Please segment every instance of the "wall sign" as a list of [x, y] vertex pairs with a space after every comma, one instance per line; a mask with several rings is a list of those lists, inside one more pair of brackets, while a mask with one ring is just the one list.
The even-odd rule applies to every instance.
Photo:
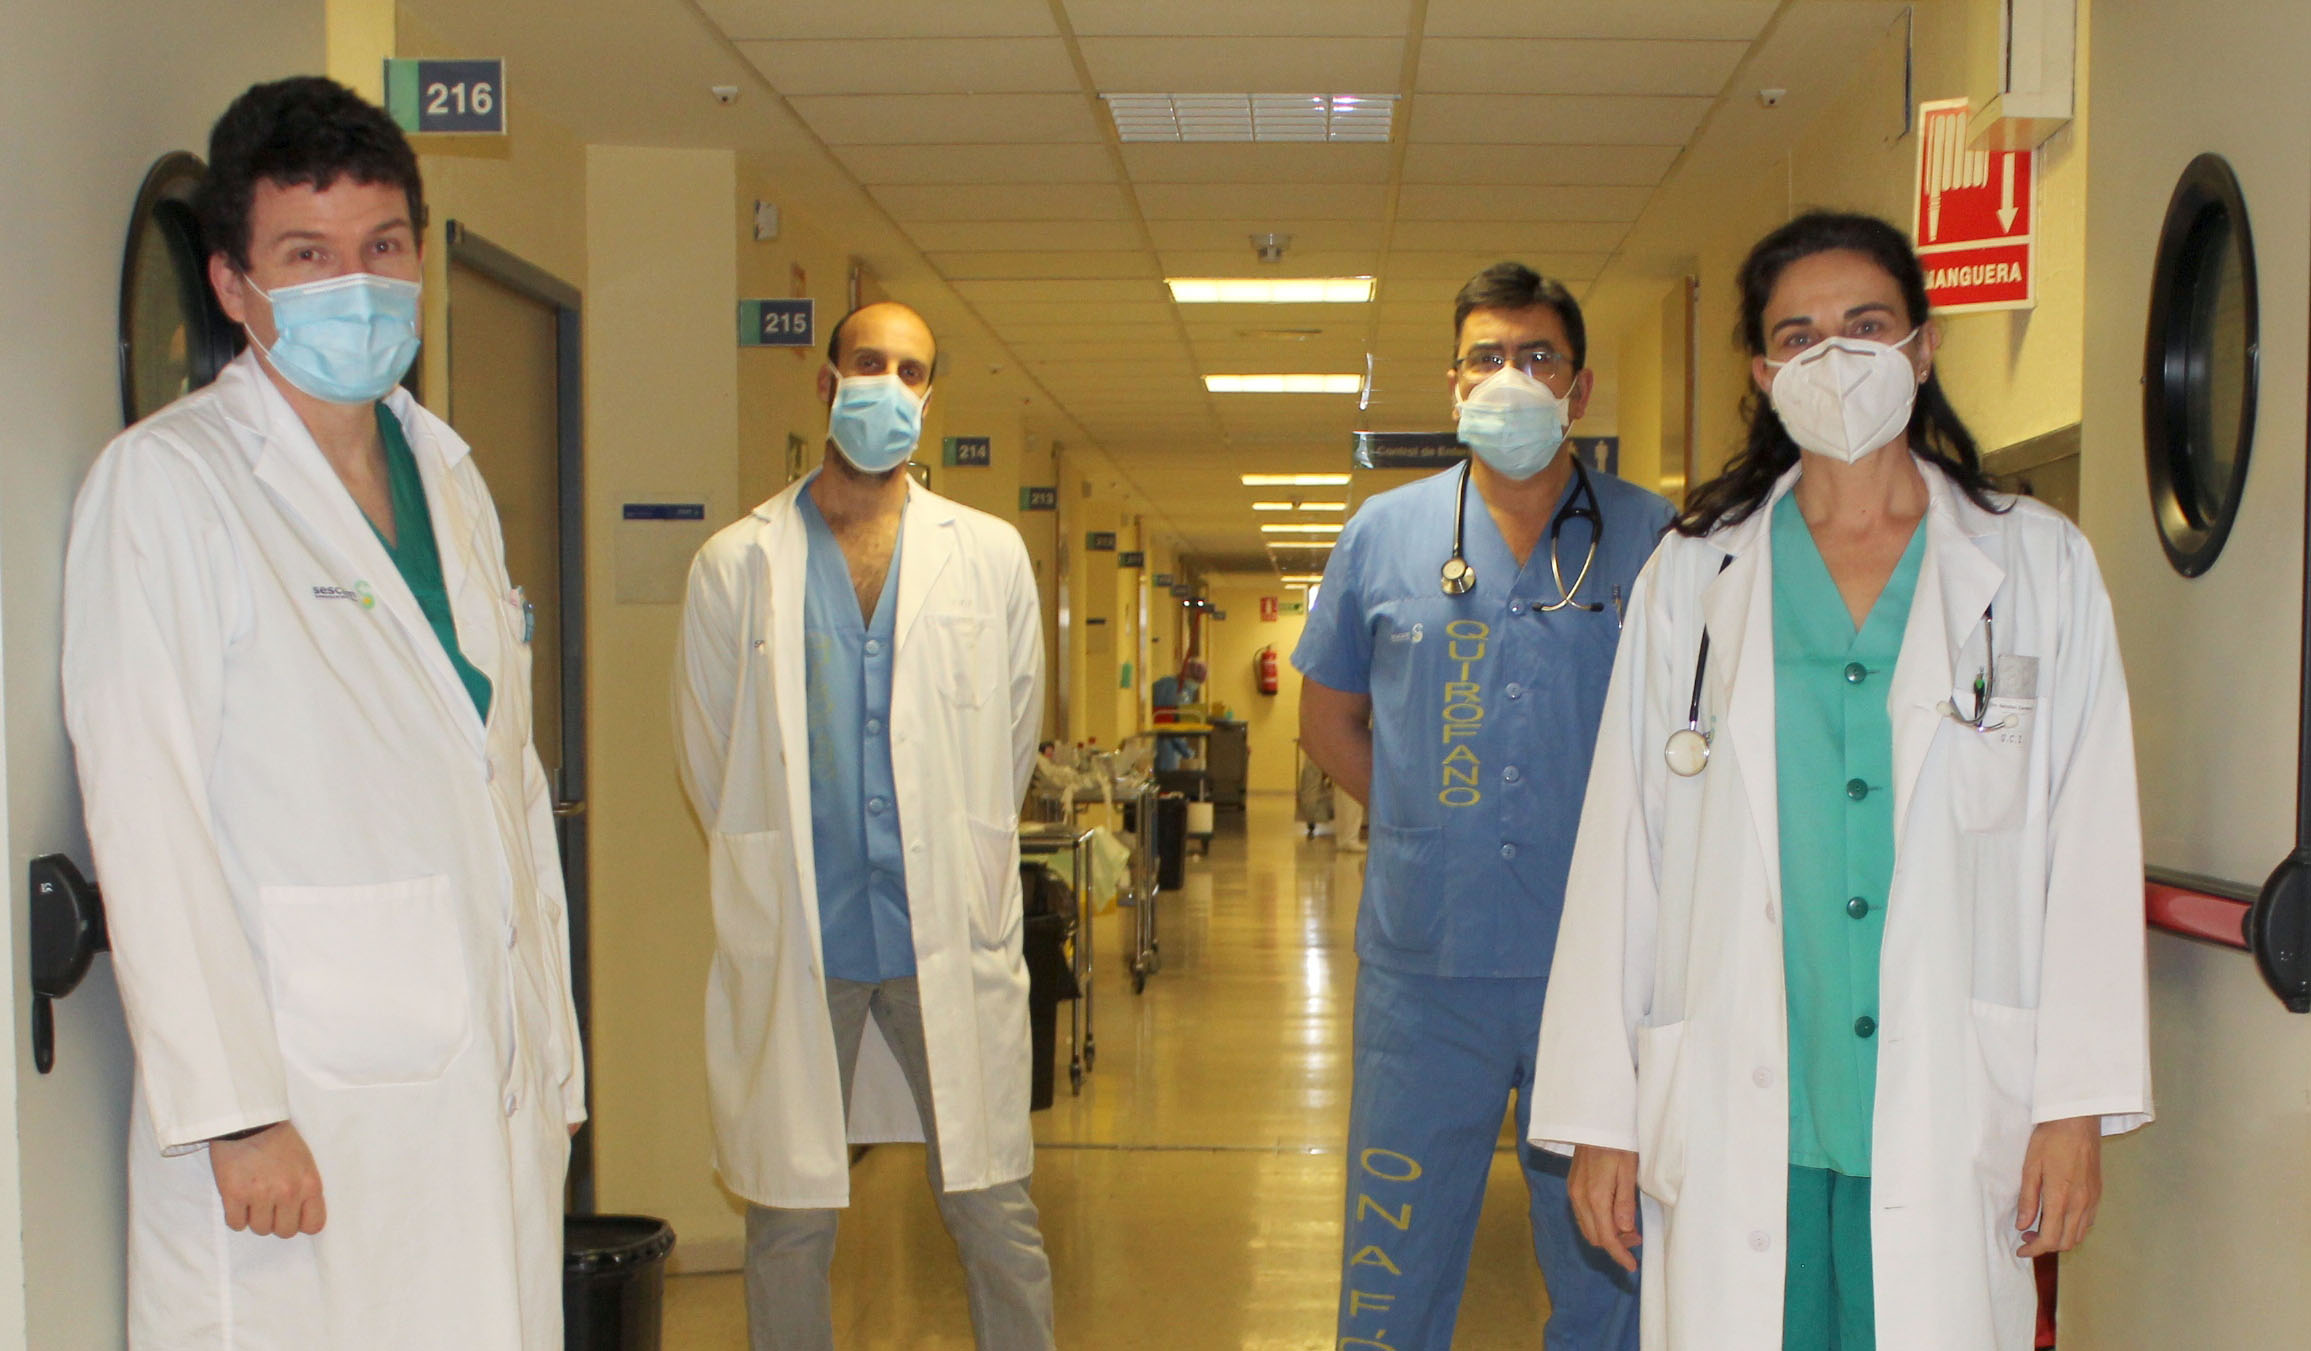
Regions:
[[1170, 587], [1170, 593], [1175, 599], [1186, 600], [1192, 599], [1192, 587], [1184, 583], [1176, 583]]
[[1117, 548], [1117, 533], [1112, 531], [1087, 532], [1085, 548], [1090, 552], [1115, 552]]
[[404, 132], [418, 134], [503, 135], [507, 129], [502, 60], [387, 60], [384, 65], [387, 112]]
[[1033, 511], [1056, 511], [1058, 503], [1058, 490], [1056, 485], [1048, 486], [1021, 486], [1020, 491], [1020, 510], [1024, 512]]
[[1145, 568], [1145, 551], [1124, 551], [1119, 553], [1117, 566], [1125, 568]]
[[1259, 599], [1260, 622], [1267, 623], [1279, 622], [1279, 597], [1263, 595]]
[[815, 346], [815, 301], [807, 298], [746, 299], [738, 302], [738, 339], [740, 347], [780, 347], [807, 348]]
[[1152, 585], [1158, 588], [1169, 589], [1174, 585], [1174, 575], [1169, 573], [1156, 573], [1152, 579]]
[[947, 467], [990, 467], [992, 461], [991, 438], [983, 436], [966, 437], [945, 437], [942, 443], [942, 462]]
[[659, 503], [629, 502], [622, 504], [622, 518], [629, 521], [701, 521], [705, 517], [704, 503]]
[[2025, 150], [1972, 150], [1967, 147], [1968, 100], [1956, 99], [1920, 103], [1918, 111], [1918, 149], [1913, 235], [1926, 275], [1928, 298], [1936, 313], [1954, 313], [2031, 308], [2034, 304], [2036, 154]]

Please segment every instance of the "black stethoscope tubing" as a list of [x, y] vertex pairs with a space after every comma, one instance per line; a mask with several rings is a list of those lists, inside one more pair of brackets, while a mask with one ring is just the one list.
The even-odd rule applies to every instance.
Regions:
[[[1592, 566], [1602, 538], [1602, 512], [1585, 466], [1576, 455], [1572, 462], [1577, 482], [1565, 505], [1552, 517], [1548, 543], [1553, 574], [1560, 588], [1561, 598], [1556, 605], [1541, 607], [1548, 612], [1572, 606], [1598, 613], [1604, 609], [1603, 602], [1579, 602], [1573, 598]], [[1463, 596], [1475, 587], [1477, 572], [1464, 556], [1466, 497], [1474, 458], [1463, 460], [1456, 489], [1456, 503], [1450, 556], [1440, 571], [1440, 587], [1447, 596]], [[1556, 562], [1556, 545], [1564, 520], [1584, 515], [1590, 517], [1591, 537], [1581, 571], [1577, 574], [1571, 591], [1566, 590]], [[1578, 505], [1584, 498], [1588, 504], [1585, 510]]]

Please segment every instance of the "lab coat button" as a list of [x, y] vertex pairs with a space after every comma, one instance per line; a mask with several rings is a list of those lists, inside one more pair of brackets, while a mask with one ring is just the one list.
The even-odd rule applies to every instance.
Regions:
[[1845, 787], [1846, 796], [1851, 800], [1858, 802], [1864, 800], [1870, 792], [1869, 786], [1864, 781], [1857, 778], [1849, 780]]
[[1872, 1017], [1865, 1015], [1856, 1020], [1854, 1024], [1854, 1030], [1857, 1037], [1866, 1039], [1872, 1037], [1877, 1029], [1878, 1024]]
[[1514, 766], [1509, 766], [1504, 771], [1503, 776], [1504, 782], [1514, 784], [1520, 781], [1522, 777], [1521, 770]]
[[1753, 1070], [1752, 1079], [1754, 1084], [1761, 1089], [1767, 1089], [1772, 1087], [1774, 1080], [1773, 1072], [1769, 1069], [1764, 1067], [1759, 1067]]
[[1858, 685], [1864, 682], [1869, 674], [1868, 669], [1858, 662], [1854, 662], [1846, 665], [1843, 672], [1845, 680], [1850, 684]]
[[517, 1093], [508, 1092], [504, 1098], [504, 1108], [506, 1116], [511, 1117], [517, 1113], [520, 1105], [520, 1099]]
[[1748, 1246], [1754, 1251], [1762, 1253], [1766, 1251], [1770, 1245], [1770, 1238], [1763, 1230], [1752, 1230], [1748, 1236]]
[[1764, 915], [1769, 924], [1778, 923], [1778, 907], [1770, 902], [1765, 906]]
[[517, 923], [508, 921], [505, 927], [506, 946], [511, 949], [517, 946], [519, 937], [519, 928]]
[[1857, 896], [1849, 899], [1845, 906], [1847, 914], [1855, 919], [1865, 918], [1870, 912], [1871, 908], [1870, 903], [1864, 898]]

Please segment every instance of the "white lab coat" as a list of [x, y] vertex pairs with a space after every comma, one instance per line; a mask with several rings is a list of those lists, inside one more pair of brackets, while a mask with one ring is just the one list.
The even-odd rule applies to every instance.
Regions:
[[[564, 1127], [585, 1114], [562, 882], [546, 780], [531, 744], [530, 659], [492, 505], [463, 441], [398, 389], [389, 399], [421, 468], [462, 649], [495, 686], [487, 728], [397, 570], [291, 407], [247, 354], [209, 386], [125, 431], [94, 465], [76, 506], [65, 576], [64, 697], [138, 1074], [132, 1122], [129, 1341], [139, 1351], [405, 1351], [413, 1346], [558, 1351]], [[320, 1235], [287, 1239], [227, 1232], [203, 1140], [285, 1118], [297, 1126], [317, 1162], [329, 1215]]]
[[[2032, 1123], [2096, 1115], [2110, 1134], [2150, 1119], [2140, 837], [2129, 708], [2108, 599], [2084, 537], [2053, 511], [2024, 498], [2002, 515], [1981, 510], [1922, 460], [1931, 495], [1924, 560], [1887, 699], [1893, 731], [1896, 863], [1883, 938], [1871, 1204], [1880, 1351], [2020, 1351], [2031, 1346], [2035, 1293], [2013, 1222]], [[1643, 1206], [1643, 1344], [1650, 1351], [1774, 1351], [1781, 1346], [1788, 1146], [1787, 1037], [1781, 925], [1769, 506], [1703, 540], [1670, 534], [1637, 582], [1603, 718], [1538, 1045], [1530, 1138], [1550, 1148], [1586, 1144], [1637, 1151]], [[1663, 744], [1686, 721], [1704, 621], [1712, 640], [1702, 718], [1719, 729], [1704, 773], [1681, 779], [1666, 771]], [[1941, 705], [1972, 690], [1992, 596], [2000, 680], [1987, 734], [1955, 722]]]
[[[923, 1140], [922, 1121], [877, 1026], [867, 1022], [846, 1125], [825, 990], [812, 844], [804, 634], [808, 538], [795, 501], [808, 477], [710, 539], [692, 565], [674, 695], [684, 784], [707, 835], [717, 947], [707, 982], [706, 1041], [717, 1172], [735, 1194], [760, 1205], [813, 1209], [848, 1205], [848, 1142]], [[979, 1190], [1031, 1172], [1029, 1032], [1017, 826], [1041, 722], [1043, 675], [1042, 619], [1030, 559], [1011, 525], [911, 485], [902, 527], [889, 735], [937, 1132], [947, 1190]]]

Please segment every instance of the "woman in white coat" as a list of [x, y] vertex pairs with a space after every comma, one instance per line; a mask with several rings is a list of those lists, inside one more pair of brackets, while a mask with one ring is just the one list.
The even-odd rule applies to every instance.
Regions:
[[1532, 1140], [1574, 1153], [1572, 1196], [1584, 1234], [1629, 1268], [1641, 1249], [1646, 1348], [2024, 1351], [2033, 1341], [2033, 1256], [2071, 1249], [2094, 1221], [2101, 1138], [2150, 1119], [2139, 831], [2129, 708], [2106, 594], [2083, 536], [2052, 510], [1997, 495], [1932, 371], [1936, 344], [1919, 265], [1900, 232], [1874, 218], [1817, 213], [1796, 219], [1759, 243], [1742, 270], [1742, 330], [1754, 363], [1748, 446], [1700, 491], [1637, 583], [1599, 738], [1538, 1048]]

